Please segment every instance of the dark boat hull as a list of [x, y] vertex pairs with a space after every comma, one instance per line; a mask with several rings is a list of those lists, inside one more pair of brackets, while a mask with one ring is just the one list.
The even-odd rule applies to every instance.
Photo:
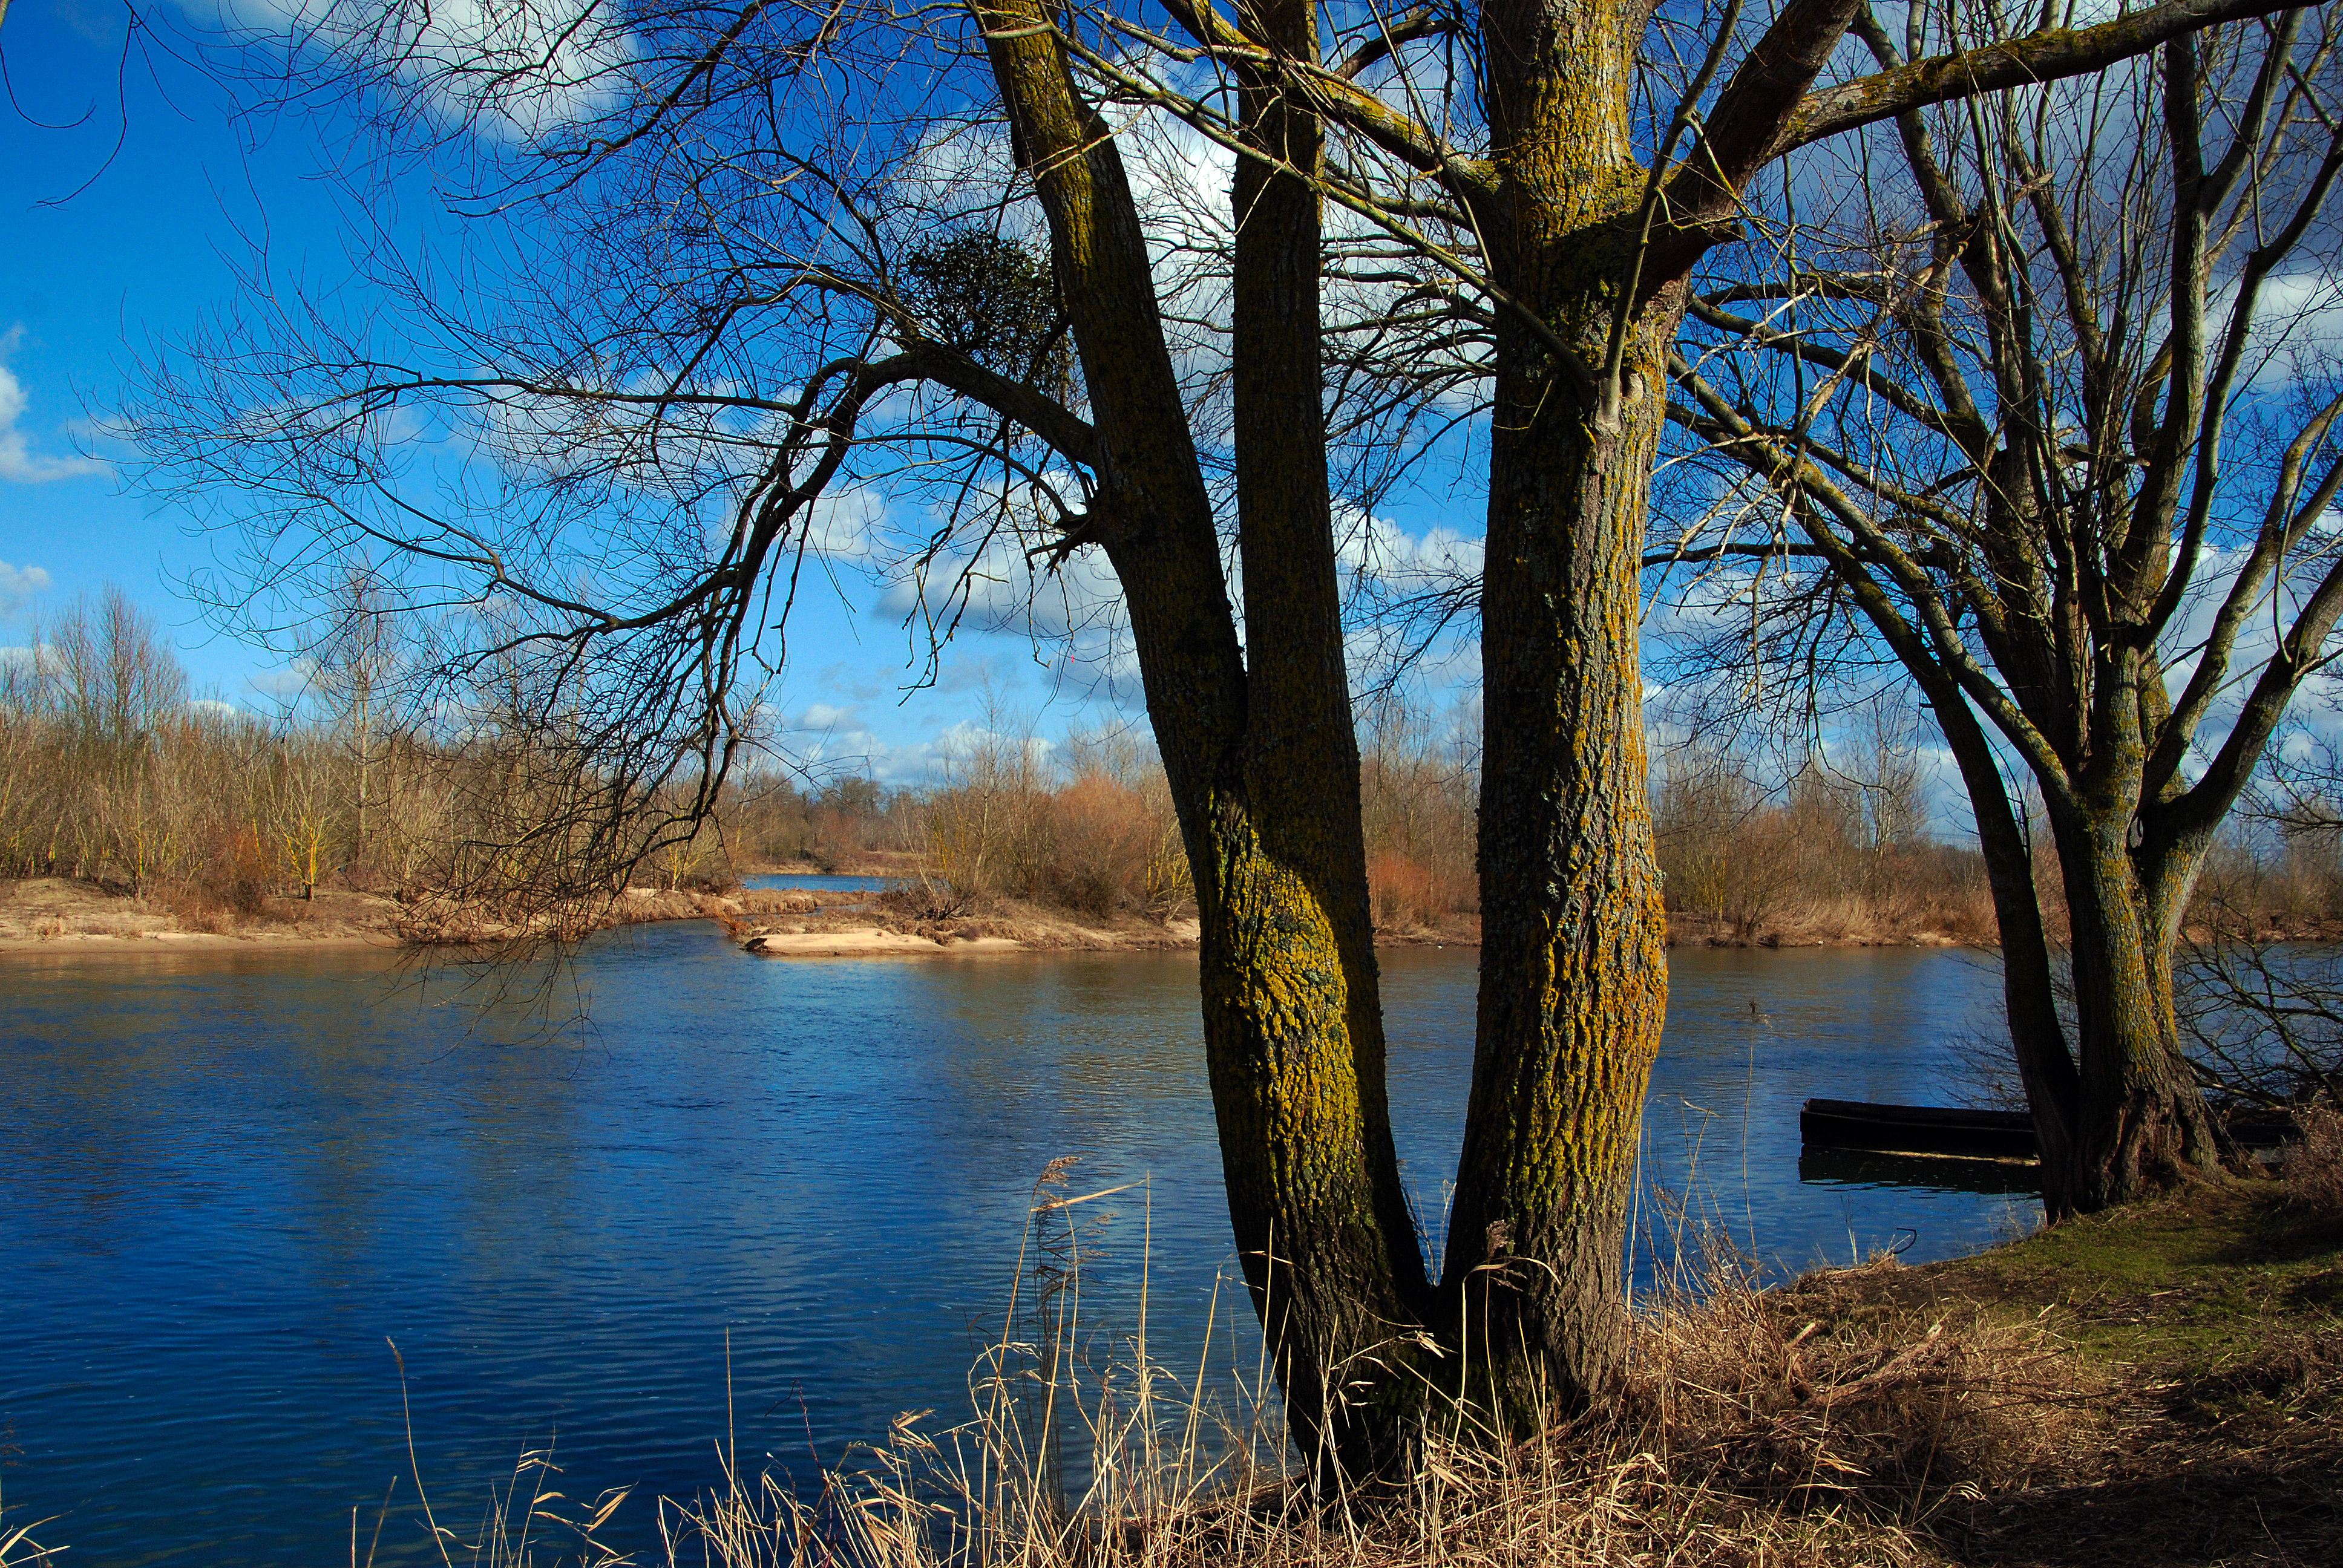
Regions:
[[1819, 1100], [1807, 1100], [1801, 1112], [1802, 1140], [1808, 1148], [1994, 1159], [2035, 1160], [2038, 1151], [2030, 1116], [2026, 1113]]

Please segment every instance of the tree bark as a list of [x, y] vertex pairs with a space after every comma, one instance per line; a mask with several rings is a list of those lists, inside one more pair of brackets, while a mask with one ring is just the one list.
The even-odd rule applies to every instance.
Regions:
[[[1050, 223], [1054, 266], [1090, 393], [1100, 450], [1089, 527], [1122, 583], [1148, 703], [1198, 892], [1204, 1031], [1232, 1227], [1302, 1454], [1353, 1473], [1385, 1463], [1399, 1423], [1384, 1419], [1430, 1293], [1390, 1134], [1383, 1051], [1327, 493], [1318, 367], [1316, 195], [1302, 182], [1241, 175], [1238, 273], [1239, 455], [1250, 660], [1240, 647], [1222, 576], [1213, 516], [1162, 330], [1145, 245], [1113, 136], [1079, 95], [1043, 10], [1031, 0], [980, 5], [997, 81]], [[1256, 131], [1314, 159], [1316, 128], [1268, 95], [1254, 96]]]
[[[1270, 81], [1252, 77], [1243, 85], [1242, 125], [1249, 142], [1302, 177], [1244, 157], [1235, 165], [1232, 413], [1250, 687], [1241, 791], [1253, 838], [1222, 844], [1222, 940], [1233, 961], [1211, 967], [1206, 1006], [1226, 1018], [1211, 1059], [1232, 1217], [1248, 1280], [1284, 1382], [1306, 1461], [1332, 1460], [1353, 1476], [1390, 1469], [1404, 1423], [1389, 1418], [1411, 1392], [1410, 1364], [1431, 1290], [1393, 1145], [1385, 1087], [1385, 1054], [1327, 475], [1320, 331], [1321, 206], [1315, 184], [1322, 137], [1316, 117]], [[1308, 0], [1276, 0], [1247, 8], [1246, 22], [1292, 58], [1316, 57], [1314, 12]]]
[[2048, 940], [2034, 880], [2032, 850], [1996, 759], [1977, 719], [1940, 668], [1910, 652], [1917, 646], [1907, 639], [1899, 649], [1928, 694], [1969, 796], [2001, 941], [2005, 1011], [2019, 1074], [2034, 1119], [2046, 1212], [2053, 1223], [2077, 1211], [2077, 1156], [2074, 1141], [2081, 1094], [2080, 1078], [2058, 1019]]
[[2080, 1084], [2076, 1116], [2067, 1131], [2070, 1168], [2061, 1174], [2046, 1171], [2046, 1187], [2062, 1186], [2075, 1211], [2088, 1213], [2217, 1170], [2217, 1153], [2207, 1108], [2178, 1043], [2170, 979], [2177, 932], [2153, 920], [2129, 838], [2133, 818], [2129, 809], [2098, 808], [2052, 813], [2068, 906]]
[[[1603, 1397], [1618, 1383], [1627, 1331], [1622, 1280], [1624, 1221], [1646, 1089], [1665, 1007], [1664, 926], [1648, 808], [1639, 670], [1640, 563], [1650, 477], [1664, 409], [1661, 367], [1676, 308], [1664, 302], [1636, 315], [1614, 409], [1582, 395], [1542, 337], [1510, 312], [1499, 318], [1483, 620], [1484, 730], [1479, 863], [1484, 913], [1474, 1075], [1443, 1271], [1469, 1362], [1516, 1422]], [[1635, 237], [1620, 220], [1640, 202], [1645, 177], [1630, 147], [1628, 112], [1636, 35], [1625, 7], [1512, 0], [1485, 8], [1493, 136], [1503, 191], [1490, 250], [1498, 282], [1587, 362], [1601, 366], [1637, 259]]]

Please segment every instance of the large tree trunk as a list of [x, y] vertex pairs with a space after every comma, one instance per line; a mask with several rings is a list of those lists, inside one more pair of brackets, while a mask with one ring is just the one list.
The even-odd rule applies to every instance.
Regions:
[[[1676, 312], [1660, 305], [1632, 333], [1616, 408], [1585, 397], [1525, 321], [1499, 315], [1483, 626], [1484, 729], [1479, 865], [1484, 914], [1474, 1074], [1443, 1271], [1472, 1366], [1516, 1422], [1607, 1394], [1623, 1369], [1627, 1331], [1622, 1282], [1624, 1223], [1648, 1080], [1665, 1010], [1664, 925], [1648, 807], [1638, 652], [1640, 560], [1653, 461], [1664, 413], [1663, 359]], [[1636, 256], [1619, 219], [1641, 199], [1644, 177], [1628, 140], [1628, 95], [1636, 37], [1624, 6], [1513, 0], [1486, 8], [1493, 139], [1507, 191], [1491, 256], [1503, 286], [1590, 364], [1600, 366]]]
[[1598, 1397], [1615, 1386], [1626, 1345], [1622, 1243], [1644, 1096], [1665, 1010], [1664, 922], [1648, 811], [1637, 657], [1635, 576], [1655, 427], [1647, 417], [1604, 439], [1545, 439], [1518, 378], [1501, 376], [1483, 609], [1485, 730], [1480, 834], [1483, 928], [1474, 1075], [1443, 1276], [1462, 1295], [1462, 1336], [1474, 1359], [1487, 1358], [1498, 1398], [1521, 1416]]
[[[1113, 136], [1077, 93], [1044, 11], [1031, 0], [979, 5], [996, 77], [1051, 226], [1053, 265], [1083, 368], [1101, 451], [1089, 527], [1121, 580], [1148, 703], [1198, 892], [1204, 1030], [1231, 1211], [1240, 1256], [1272, 1346], [1294, 1439], [1306, 1457], [1354, 1470], [1383, 1463], [1399, 1424], [1382, 1418], [1430, 1294], [1389, 1131], [1380, 1018], [1321, 434], [1315, 197], [1286, 182], [1242, 187], [1239, 267], [1240, 454], [1251, 670], [1228, 603], [1213, 515], [1164, 337], [1144, 240]], [[1262, 104], [1263, 136], [1315, 137]]]
[[2217, 1170], [2217, 1152], [2204, 1101], [2178, 1044], [2170, 978], [2177, 926], [2155, 917], [2131, 845], [2133, 792], [2117, 792], [2110, 802], [2086, 797], [2074, 809], [2053, 811], [2051, 823], [2068, 905], [2079, 1079], [2076, 1115], [2065, 1136], [2068, 1170], [2046, 1173], [2046, 1187], [2060, 1189], [2076, 1211], [2094, 1211]]
[[[1320, 333], [1321, 208], [1315, 186], [1242, 157], [1235, 167], [1232, 384], [1239, 531], [1243, 573], [1249, 703], [1241, 771], [1222, 798], [1243, 805], [1244, 828], [1224, 805], [1204, 979], [1208, 1044], [1232, 1225], [1304, 1457], [1316, 1469], [1329, 1459], [1353, 1476], [1391, 1469], [1405, 1423], [1392, 1418], [1421, 1384], [1409, 1370], [1431, 1290], [1398, 1168], [1386, 1105], [1383, 1037], [1327, 477]], [[1293, 168], [1315, 170], [1322, 152], [1316, 118], [1266, 81], [1246, 81], [1242, 118], [1250, 142]], [[1314, 13], [1308, 0], [1282, 0], [1250, 9], [1252, 24], [1294, 57], [1315, 58]]]

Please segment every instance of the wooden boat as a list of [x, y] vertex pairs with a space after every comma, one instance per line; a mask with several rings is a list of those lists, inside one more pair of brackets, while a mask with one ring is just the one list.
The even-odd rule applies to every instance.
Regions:
[[[1928, 1107], [1815, 1099], [1805, 1101], [1801, 1113], [1801, 1137], [1806, 1151], [1838, 1151], [1976, 1160], [2037, 1161], [2038, 1150], [2029, 1112]], [[2211, 1107], [2240, 1148], [2266, 1150], [2280, 1147], [2301, 1137], [2293, 1118], [2282, 1108], [2235, 1104]]]
[[1805, 1101], [1800, 1118], [1803, 1142], [1810, 1148], [1996, 1159], [2034, 1160], [2038, 1152], [2030, 1115], [2025, 1112], [1900, 1105], [1816, 1099]]
[[1809, 1147], [1801, 1151], [1797, 1165], [1800, 1182], [1835, 1186], [1890, 1187], [2015, 1196], [2038, 1193], [2041, 1178], [2037, 1163], [2016, 1160], [1940, 1155], [1913, 1155], [1869, 1151]]

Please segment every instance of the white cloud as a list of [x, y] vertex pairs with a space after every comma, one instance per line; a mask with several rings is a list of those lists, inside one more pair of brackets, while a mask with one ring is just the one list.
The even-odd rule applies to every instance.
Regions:
[[[28, 409], [29, 398], [18, 378], [4, 361], [21, 338], [21, 327], [0, 336], [0, 480], [39, 484], [105, 472], [105, 465], [81, 456], [55, 457], [34, 452], [28, 436], [17, 427]], [[7, 591], [5, 578], [0, 578], [0, 601]]]
[[578, 123], [613, 107], [626, 90], [624, 72], [637, 50], [623, 11], [568, 0], [458, 0], [397, 15], [388, 26], [368, 10], [348, 16], [329, 0], [225, 0], [223, 9], [230, 22], [262, 36], [294, 36], [322, 49], [345, 52], [407, 85], [424, 89], [442, 113], [463, 120], [476, 135], [491, 141], [524, 139]]
[[33, 597], [49, 589], [52, 578], [45, 568], [34, 566], [19, 568], [0, 560], [0, 617], [8, 617], [22, 613], [28, 607]]
[[861, 487], [823, 493], [810, 506], [805, 525], [807, 540], [812, 552], [832, 560], [868, 567], [877, 563], [883, 544], [888, 508], [885, 498], [874, 487]]
[[789, 726], [793, 729], [816, 732], [833, 731], [856, 728], [858, 717], [855, 709], [818, 702], [809, 706]]
[[246, 683], [253, 690], [276, 700], [297, 699], [310, 694], [317, 687], [321, 673], [320, 667], [315, 659], [307, 656], [294, 658], [287, 666], [248, 676]]

